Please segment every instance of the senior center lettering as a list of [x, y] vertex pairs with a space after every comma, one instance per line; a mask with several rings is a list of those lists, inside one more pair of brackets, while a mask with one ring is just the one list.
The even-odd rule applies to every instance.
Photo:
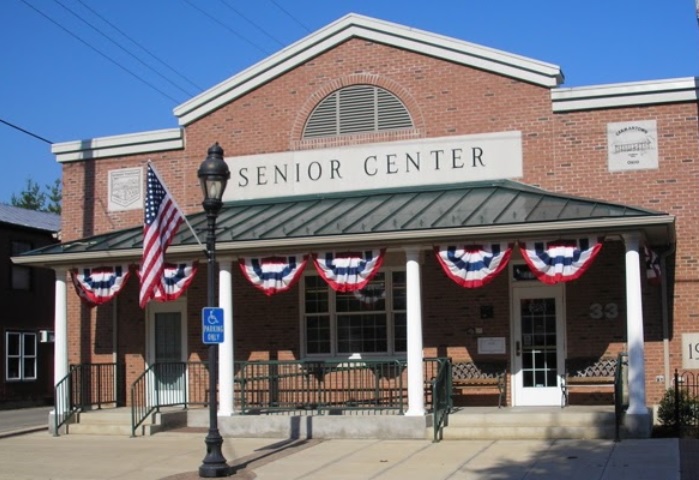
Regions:
[[321, 149], [226, 158], [232, 172], [231, 184], [237, 187], [227, 192], [227, 200], [262, 198], [375, 189], [380, 188], [453, 183], [471, 181], [522, 177], [522, 152], [520, 131], [503, 133], [395, 142], [330, 149]]

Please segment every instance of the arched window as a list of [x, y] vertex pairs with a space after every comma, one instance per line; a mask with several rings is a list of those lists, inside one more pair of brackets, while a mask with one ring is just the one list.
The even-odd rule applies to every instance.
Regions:
[[413, 128], [413, 123], [409, 113], [403, 103], [393, 94], [381, 88], [370, 85], [353, 85], [336, 91], [324, 98], [316, 107], [308, 118], [303, 135], [304, 139], [351, 134]]

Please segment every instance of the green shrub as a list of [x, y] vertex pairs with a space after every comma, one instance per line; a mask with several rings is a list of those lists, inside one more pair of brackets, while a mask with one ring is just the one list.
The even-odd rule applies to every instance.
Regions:
[[[679, 401], [679, 418], [681, 426], [695, 425], [699, 417], [699, 400], [690, 396], [688, 391], [684, 390], [680, 390]], [[671, 387], [665, 393], [660, 403], [658, 411], [658, 416], [659, 420], [662, 425], [676, 427], [675, 414], [675, 390]]]

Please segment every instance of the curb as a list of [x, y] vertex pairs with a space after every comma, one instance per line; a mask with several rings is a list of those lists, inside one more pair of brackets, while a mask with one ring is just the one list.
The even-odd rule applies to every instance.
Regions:
[[44, 426], [37, 426], [35, 427], [27, 427], [20, 429], [13, 430], [2, 432], [0, 432], [0, 439], [11, 437], [20, 436], [26, 434], [39, 432], [44, 431], [48, 431], [48, 427]]

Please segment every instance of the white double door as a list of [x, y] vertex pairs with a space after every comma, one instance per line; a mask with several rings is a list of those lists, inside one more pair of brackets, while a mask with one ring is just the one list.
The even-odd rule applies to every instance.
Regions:
[[552, 286], [514, 286], [512, 294], [512, 315], [513, 323], [512, 352], [513, 356], [512, 365], [513, 404], [517, 406], [544, 406], [561, 405], [561, 382], [564, 372], [565, 350], [565, 319], [564, 288], [562, 284]]

